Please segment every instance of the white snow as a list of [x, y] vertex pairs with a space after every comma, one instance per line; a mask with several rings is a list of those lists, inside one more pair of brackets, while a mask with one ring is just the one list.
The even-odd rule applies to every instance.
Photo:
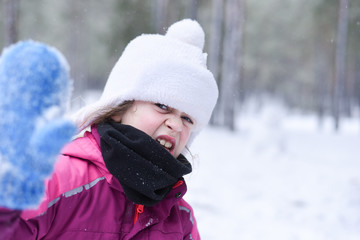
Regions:
[[202, 239], [209, 240], [223, 239], [265, 240], [360, 240], [360, 117], [345, 120], [339, 132], [333, 130], [331, 119], [325, 118], [321, 129], [315, 116], [301, 115], [287, 112], [279, 104], [271, 104], [259, 111], [253, 106], [244, 109], [238, 121], [238, 130], [234, 133], [220, 128], [208, 127], [196, 139], [190, 149], [195, 156], [193, 173], [187, 177], [188, 192], [185, 197], [194, 209]]

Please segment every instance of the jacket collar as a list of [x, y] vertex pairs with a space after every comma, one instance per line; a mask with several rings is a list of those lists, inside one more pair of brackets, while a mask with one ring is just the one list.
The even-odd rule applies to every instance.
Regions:
[[99, 141], [100, 137], [97, 132], [96, 127], [92, 127], [91, 131], [85, 131], [82, 137], [77, 137], [74, 141], [67, 145], [62, 149], [62, 154], [68, 156], [85, 160], [83, 161], [88, 161], [94, 164], [110, 184], [114, 180], [112, 175], [106, 167], [101, 153]]

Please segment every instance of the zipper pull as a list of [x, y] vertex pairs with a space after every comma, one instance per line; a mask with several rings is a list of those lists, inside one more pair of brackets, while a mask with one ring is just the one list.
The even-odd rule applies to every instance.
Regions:
[[172, 188], [174, 189], [180, 186], [185, 182], [181, 180], [179, 180]]
[[138, 204], [136, 204], [135, 211], [134, 224], [136, 223], [140, 215], [141, 214], [143, 213], [144, 205]]

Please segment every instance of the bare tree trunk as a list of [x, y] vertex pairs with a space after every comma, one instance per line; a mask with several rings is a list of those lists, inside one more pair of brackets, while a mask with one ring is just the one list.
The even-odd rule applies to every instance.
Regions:
[[200, 0], [188, 0], [186, 1], [185, 16], [188, 18], [193, 19], [197, 19], [197, 12], [199, 1]]
[[339, 129], [340, 121], [340, 116], [343, 105], [344, 98], [346, 71], [345, 72], [346, 64], [346, 52], [347, 44], [348, 22], [348, 0], [339, 0], [339, 7], [337, 37], [336, 47], [335, 66], [335, 77], [334, 100], [333, 112], [334, 122], [334, 126], [337, 131]]
[[360, 56], [356, 56], [355, 58], [354, 69], [354, 96], [356, 103], [355, 103], [357, 106], [359, 110], [360, 108]]
[[328, 87], [327, 83], [330, 78], [329, 73], [329, 61], [327, 60], [331, 58], [326, 54], [329, 52], [327, 48], [329, 47], [325, 45], [321, 38], [315, 37], [314, 40], [314, 62], [313, 67], [314, 65], [314, 71], [315, 79], [316, 83], [314, 91], [315, 103], [315, 110], [317, 115], [319, 128], [323, 123], [324, 116], [326, 107], [326, 103], [328, 99]]
[[353, 95], [354, 97], [353, 91], [355, 87], [355, 83], [353, 75], [354, 75], [355, 71], [353, 67], [353, 63], [350, 61], [352, 60], [347, 57], [348, 55], [347, 53], [346, 56], [346, 64], [345, 77], [344, 90], [343, 97], [344, 95], [343, 104], [343, 111], [345, 116], [350, 118], [351, 116], [352, 118], [353, 111], [352, 113], [353, 101]]
[[183, 13], [184, 14], [182, 10], [186, 8], [188, 3], [185, 1], [169, 1], [167, 5], [166, 14], [165, 28], [166, 31], [168, 27], [175, 22], [176, 22], [184, 17]]
[[88, 45], [87, 39], [83, 34], [88, 31], [83, 30], [86, 26], [84, 18], [85, 18], [83, 9], [83, 5], [82, 1], [68, 1], [68, 9], [69, 33], [67, 45], [69, 54], [68, 57], [69, 63], [71, 66], [71, 73], [74, 80], [74, 91], [83, 91], [89, 89], [88, 74], [86, 66], [86, 54], [89, 52], [86, 50]]
[[[209, 67], [220, 87], [220, 77], [221, 57], [220, 53], [223, 34], [222, 33], [223, 27], [222, 29], [223, 17], [223, 10], [224, 12], [223, 0], [212, 0], [212, 18], [210, 34], [209, 43], [209, 57], [208, 61]], [[219, 104], [217, 104], [214, 110], [213, 116], [212, 117], [210, 123], [214, 125], [219, 124]]]
[[[355, 83], [355, 87], [354, 89], [357, 94], [356, 94], [355, 98], [358, 109], [360, 109], [360, 70], [357, 70], [355, 73], [356, 79], [357, 79]], [[358, 64], [358, 69], [360, 68], [360, 64]]]
[[19, 8], [19, 0], [3, 0], [4, 8], [3, 7], [4, 27], [5, 31], [4, 32], [4, 38], [5, 46], [9, 45], [18, 41], [18, 28]]
[[241, 72], [243, 27], [244, 23], [244, 0], [226, 0], [226, 13], [225, 32], [223, 48], [222, 80], [220, 95], [220, 108], [223, 114], [223, 124], [231, 130], [235, 130], [235, 113], [236, 103], [238, 99]]
[[164, 26], [167, 26], [167, 15], [166, 15], [168, 7], [168, 1], [170, 0], [153, 0], [152, 3], [152, 9], [154, 18], [155, 28], [156, 32], [159, 33], [163, 34], [165, 31]]

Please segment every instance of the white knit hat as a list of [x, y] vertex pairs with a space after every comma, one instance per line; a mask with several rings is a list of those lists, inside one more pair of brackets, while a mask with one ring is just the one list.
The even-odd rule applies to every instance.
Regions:
[[115, 65], [110, 74], [101, 97], [98, 101], [81, 109], [74, 115], [74, 119], [77, 125], [82, 129], [90, 125], [98, 116], [102, 114], [101, 110], [110, 107], [114, 107], [128, 100], [136, 100], [149, 101], [164, 104], [187, 114], [191, 116], [195, 121], [194, 133], [197, 134], [208, 122], [218, 97], [218, 90], [216, 82], [211, 72], [207, 69], [206, 62], [207, 54], [203, 53], [204, 41], [204, 32], [200, 25], [195, 20], [185, 19], [171, 25], [165, 35], [153, 34], [144, 34], [137, 37], [128, 44], [119, 60]]

